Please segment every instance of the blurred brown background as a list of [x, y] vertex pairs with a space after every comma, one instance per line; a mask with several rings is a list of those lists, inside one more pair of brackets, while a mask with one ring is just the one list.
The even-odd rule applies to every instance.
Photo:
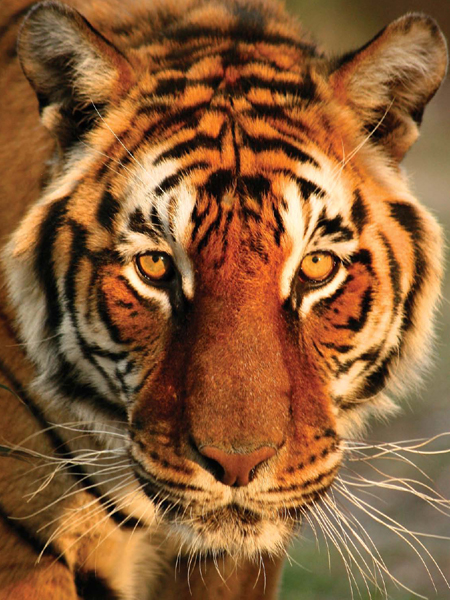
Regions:
[[[361, 46], [392, 20], [408, 12], [417, 11], [429, 14], [437, 20], [446, 37], [450, 40], [450, 0], [306, 0], [286, 0], [291, 13], [299, 17], [305, 30], [330, 54], [335, 55]], [[374, 423], [367, 437], [376, 442], [392, 442], [433, 436], [450, 430], [450, 269], [447, 269], [443, 299], [437, 325], [438, 334], [435, 363], [421, 389], [401, 401], [403, 412], [388, 424]], [[446, 231], [447, 247], [449, 243], [450, 221], [450, 84], [447, 80], [429, 106], [424, 118], [421, 137], [405, 159], [404, 163], [417, 197], [434, 212]], [[313, 533], [306, 525], [299, 541], [292, 547], [290, 555], [300, 564], [285, 568], [282, 600], [350, 600], [352, 596], [343, 560], [330, 542], [330, 567], [326, 543], [319, 534], [319, 550]], [[392, 574], [415, 592], [427, 598], [450, 599], [450, 590], [425, 550], [416, 544], [435, 582], [436, 591], [421, 560], [405, 541], [353, 507], [350, 511], [355, 514], [374, 541]], [[450, 536], [450, 519], [411, 495], [394, 490], [357, 490], [357, 495], [413, 531], [439, 536]], [[450, 453], [421, 457], [412, 454], [407, 456], [415, 460], [431, 479], [433, 484], [407, 465], [386, 459], [373, 462], [374, 466], [394, 476], [418, 479], [438, 489], [446, 498], [450, 498]], [[450, 541], [426, 536], [420, 539], [439, 565], [444, 575], [450, 580]], [[352, 569], [359, 589], [353, 584], [355, 599], [384, 598], [372, 585], [369, 594], [355, 565]], [[411, 592], [399, 588], [385, 577], [388, 597], [397, 600], [407, 600], [417, 597]], [[353, 470], [372, 479], [383, 479], [370, 466], [358, 462], [351, 465]], [[434, 450], [450, 448], [450, 436], [439, 439], [427, 449]], [[373, 566], [365, 555], [368, 567]], [[351, 559], [344, 553], [349, 564]]]

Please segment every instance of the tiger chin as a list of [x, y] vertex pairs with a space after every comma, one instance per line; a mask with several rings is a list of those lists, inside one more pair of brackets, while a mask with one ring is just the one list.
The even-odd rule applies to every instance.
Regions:
[[411, 193], [399, 163], [417, 137], [424, 109], [439, 87], [447, 67], [446, 43], [434, 20], [416, 12], [394, 21], [360, 49], [332, 59], [318, 51], [276, 1], [246, 0], [131, 1], [111, 0], [31, 3], [27, 0], [7, 0], [1, 14], [0, 74], [2, 239], [9, 238], [4, 250], [4, 281], [1, 287], [0, 492], [0, 599], [73, 600], [96, 598], [127, 600], [275, 598], [287, 545], [310, 514], [320, 510], [345, 458], [347, 440], [362, 434], [369, 415], [388, 416], [396, 410], [389, 394], [416, 378], [427, 358], [442, 269], [441, 233], [434, 218]]

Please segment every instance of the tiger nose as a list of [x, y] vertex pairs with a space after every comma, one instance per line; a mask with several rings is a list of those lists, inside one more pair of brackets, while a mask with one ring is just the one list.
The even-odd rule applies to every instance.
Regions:
[[236, 487], [247, 486], [253, 478], [254, 470], [257, 466], [268, 460], [277, 453], [273, 447], [263, 446], [248, 454], [236, 453], [228, 453], [215, 446], [204, 446], [198, 449], [202, 455], [209, 461], [216, 479], [225, 485]]

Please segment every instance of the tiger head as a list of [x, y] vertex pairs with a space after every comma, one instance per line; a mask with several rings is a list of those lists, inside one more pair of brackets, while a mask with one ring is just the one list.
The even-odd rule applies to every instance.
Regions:
[[415, 376], [430, 338], [430, 325], [440, 280], [440, 233], [436, 222], [410, 193], [398, 163], [417, 137], [422, 111], [439, 86], [446, 68], [446, 43], [433, 20], [415, 13], [396, 20], [360, 50], [331, 61], [303, 39], [296, 24], [289, 21], [281, 8], [265, 2], [191, 2], [181, 8], [168, 5], [164, 19], [150, 9], [140, 13], [138, 28], [119, 12], [113, 27], [106, 13], [96, 16], [95, 29], [76, 11], [53, 1], [38, 4], [21, 29], [18, 51], [24, 72], [38, 96], [42, 122], [55, 136], [55, 154], [49, 169], [49, 183], [15, 234], [7, 250], [10, 292], [37, 376], [35, 384], [47, 412], [66, 410], [82, 423], [91, 423], [98, 443], [111, 448], [117, 439], [107, 433], [111, 424], [126, 434], [129, 457], [144, 505], [153, 504], [185, 543], [196, 550], [251, 555], [260, 551], [277, 552], [307, 511], [331, 485], [342, 459], [346, 438], [360, 429], [369, 413], [386, 414], [394, 410], [385, 390]]

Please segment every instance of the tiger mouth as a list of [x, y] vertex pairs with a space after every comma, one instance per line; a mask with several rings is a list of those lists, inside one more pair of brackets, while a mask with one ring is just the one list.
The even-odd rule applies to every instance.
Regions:
[[[258, 503], [260, 507], [248, 507], [239, 502], [234, 500], [210, 510], [205, 510], [205, 506], [199, 505], [188, 498], [181, 498], [179, 494], [174, 494], [169, 492], [146, 472], [139, 465], [137, 469], [135, 464], [135, 475], [141, 486], [142, 490], [151, 501], [155, 503], [166, 521], [180, 523], [184, 521], [195, 522], [202, 526], [206, 526], [211, 530], [223, 528], [224, 524], [231, 524], [249, 528], [255, 527], [265, 521], [290, 521], [293, 526], [298, 526], [302, 521], [302, 514], [325, 495], [330, 486], [331, 482], [316, 490], [297, 497], [294, 503], [290, 506], [285, 503], [276, 503], [271, 507], [260, 501]], [[191, 486], [181, 486], [189, 488]]]

